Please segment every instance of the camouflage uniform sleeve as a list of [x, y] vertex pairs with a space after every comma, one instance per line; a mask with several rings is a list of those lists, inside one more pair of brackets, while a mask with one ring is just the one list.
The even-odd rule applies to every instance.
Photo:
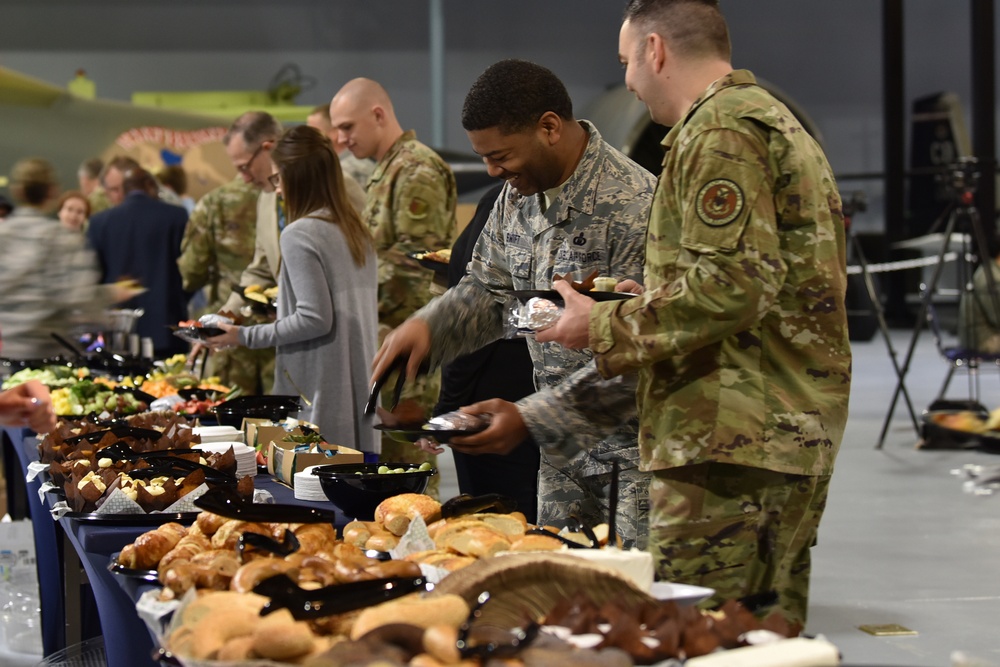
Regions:
[[603, 438], [610, 437], [626, 421], [637, 415], [636, 394], [638, 376], [633, 373], [606, 379], [601, 377], [593, 360], [556, 385], [544, 388], [516, 402], [521, 416], [535, 441], [544, 444], [545, 451], [557, 451], [570, 460], [579, 452], [590, 450], [599, 445]]
[[447, 362], [459, 356], [473, 351], [504, 336], [503, 316], [506, 311], [505, 302], [496, 295], [494, 291], [511, 289], [512, 282], [503, 247], [503, 238], [497, 206], [492, 212], [474, 248], [468, 274], [454, 287], [419, 311], [417, 315], [429, 322], [432, 338], [432, 361], [435, 365]]
[[647, 222], [653, 192], [641, 192], [620, 211], [612, 225], [609, 253], [612, 276], [620, 280], [631, 279], [643, 285]]
[[380, 224], [374, 232], [379, 262], [379, 323], [394, 327], [430, 300], [431, 273], [406, 255], [417, 252], [449, 248], [455, 224], [450, 185], [431, 165], [419, 164], [394, 182], [391, 197], [392, 224]]
[[[788, 269], [781, 257], [773, 197], [760, 195], [771, 190], [764, 181], [768, 153], [763, 141], [734, 130], [714, 130], [700, 134], [684, 147], [686, 173], [675, 175], [674, 180], [682, 179], [681, 192], [675, 192], [677, 181], [658, 188], [653, 207], [663, 206], [662, 197], [680, 197], [683, 212], [681, 221], [661, 220], [662, 216], [651, 215], [651, 224], [681, 224], [680, 248], [675, 250], [690, 257], [690, 267], [674, 279], [630, 301], [596, 304], [591, 313], [588, 333], [599, 371], [607, 378], [678, 355], [687, 354], [743, 330], [762, 317], [775, 301]], [[715, 211], [710, 209], [714, 196], [733, 191], [737, 193], [730, 199], [723, 199]], [[663, 230], [650, 228], [647, 254]]]
[[192, 292], [208, 284], [211, 278], [210, 271], [216, 264], [213, 230], [218, 212], [214, 205], [214, 199], [206, 194], [196, 206], [190, 217], [181, 242], [181, 254], [177, 261], [185, 291]]
[[[260, 243], [259, 238], [255, 241], [255, 248], [253, 258], [241, 275], [239, 284], [242, 286], [258, 284], [266, 288], [276, 285], [275, 278], [270, 268], [265, 250]], [[242, 306], [246, 304], [242, 296], [237, 291], [233, 291], [230, 295], [222, 309], [238, 314]]]

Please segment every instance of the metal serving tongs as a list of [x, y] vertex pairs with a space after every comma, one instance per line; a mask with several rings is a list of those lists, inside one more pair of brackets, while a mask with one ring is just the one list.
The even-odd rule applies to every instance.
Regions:
[[310, 590], [301, 588], [286, 575], [280, 574], [261, 581], [252, 591], [257, 594], [271, 598], [260, 611], [263, 616], [282, 609], [288, 609], [296, 620], [310, 620], [365, 608], [418, 591], [427, 591], [434, 588], [424, 577], [395, 577], [333, 585], [318, 589]]
[[213, 489], [205, 493], [194, 501], [195, 506], [224, 517], [246, 521], [270, 523], [277, 522], [300, 523], [335, 523], [344, 519], [334, 511], [297, 505], [256, 503], [248, 502], [220, 489]]

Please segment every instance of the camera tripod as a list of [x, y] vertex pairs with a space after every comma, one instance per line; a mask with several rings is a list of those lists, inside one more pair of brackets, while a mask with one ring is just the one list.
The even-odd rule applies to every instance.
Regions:
[[[972, 274], [968, 267], [975, 262], [992, 261], [990, 249], [974, 199], [979, 176], [978, 161], [974, 158], [963, 158], [949, 168], [947, 185], [953, 195], [952, 201], [927, 233], [932, 234], [944, 223], [943, 241], [929, 282], [924, 285], [918, 314], [902, 366], [898, 365], [893, 354], [893, 359], [898, 381], [875, 449], [882, 449], [900, 394], [905, 396], [918, 438], [920, 430], [905, 384], [905, 378], [909, 371], [920, 335], [931, 311], [931, 303], [936, 292], [953, 234], [958, 233], [962, 238], [960, 251], [958, 255], [958, 282], [963, 292], [972, 290]], [[992, 270], [985, 270], [987, 288], [995, 309], [1000, 313], [1000, 301]], [[970, 366], [978, 362], [973, 356], [970, 360]]]

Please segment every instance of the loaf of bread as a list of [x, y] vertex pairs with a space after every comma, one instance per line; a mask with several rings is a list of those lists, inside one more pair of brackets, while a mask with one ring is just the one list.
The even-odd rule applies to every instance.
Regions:
[[409, 526], [410, 521], [419, 514], [427, 525], [441, 518], [441, 506], [439, 502], [429, 496], [411, 493], [394, 496], [385, 500], [376, 507], [374, 518], [377, 523], [396, 536], [402, 536]]
[[437, 625], [444, 625], [459, 627], [469, 616], [469, 608], [461, 596], [449, 594], [437, 595], [433, 597], [423, 597], [419, 594], [412, 594], [365, 609], [357, 618], [351, 630], [351, 639], [357, 639], [377, 627], [393, 623], [405, 623], [425, 628]]

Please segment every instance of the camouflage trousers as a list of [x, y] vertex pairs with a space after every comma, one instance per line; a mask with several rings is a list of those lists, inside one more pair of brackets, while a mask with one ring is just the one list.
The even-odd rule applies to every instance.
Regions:
[[[441, 375], [439, 370], [429, 375], [419, 375], [414, 383], [405, 383], [399, 407], [408, 402], [415, 403], [421, 407], [426, 418], [430, 418], [440, 392]], [[410, 442], [396, 440], [383, 432], [381, 443], [380, 461], [393, 462], [419, 463], [429, 462], [437, 468], [437, 456], [425, 452]], [[436, 499], [439, 497], [440, 483], [440, 474], [431, 477], [424, 493]], [[396, 381], [394, 375], [385, 384], [382, 391], [383, 406], [387, 407]]]
[[214, 351], [208, 358], [208, 375], [218, 375], [223, 384], [239, 386], [244, 395], [263, 395], [271, 393], [274, 383], [275, 361], [275, 348], [251, 349], [240, 346], [231, 349]]
[[658, 579], [713, 588], [717, 592], [705, 605], [709, 606], [759, 592], [775, 591], [778, 595], [778, 609], [790, 622], [805, 625], [810, 571], [810, 549], [815, 543], [819, 522], [824, 509], [829, 485], [829, 476], [801, 476], [736, 465], [709, 462], [685, 467], [654, 471], [650, 494], [651, 507], [649, 549], [653, 556]]
[[[592, 527], [602, 523], [608, 523], [610, 510], [609, 500], [612, 474], [612, 462], [592, 458], [586, 451], [579, 454], [568, 462], [549, 456], [543, 450], [538, 475], [538, 524], [563, 528], [574, 514], [585, 524]], [[616, 527], [624, 548], [646, 548], [649, 524], [649, 487], [652, 476], [633, 467], [622, 466], [619, 473]]]

